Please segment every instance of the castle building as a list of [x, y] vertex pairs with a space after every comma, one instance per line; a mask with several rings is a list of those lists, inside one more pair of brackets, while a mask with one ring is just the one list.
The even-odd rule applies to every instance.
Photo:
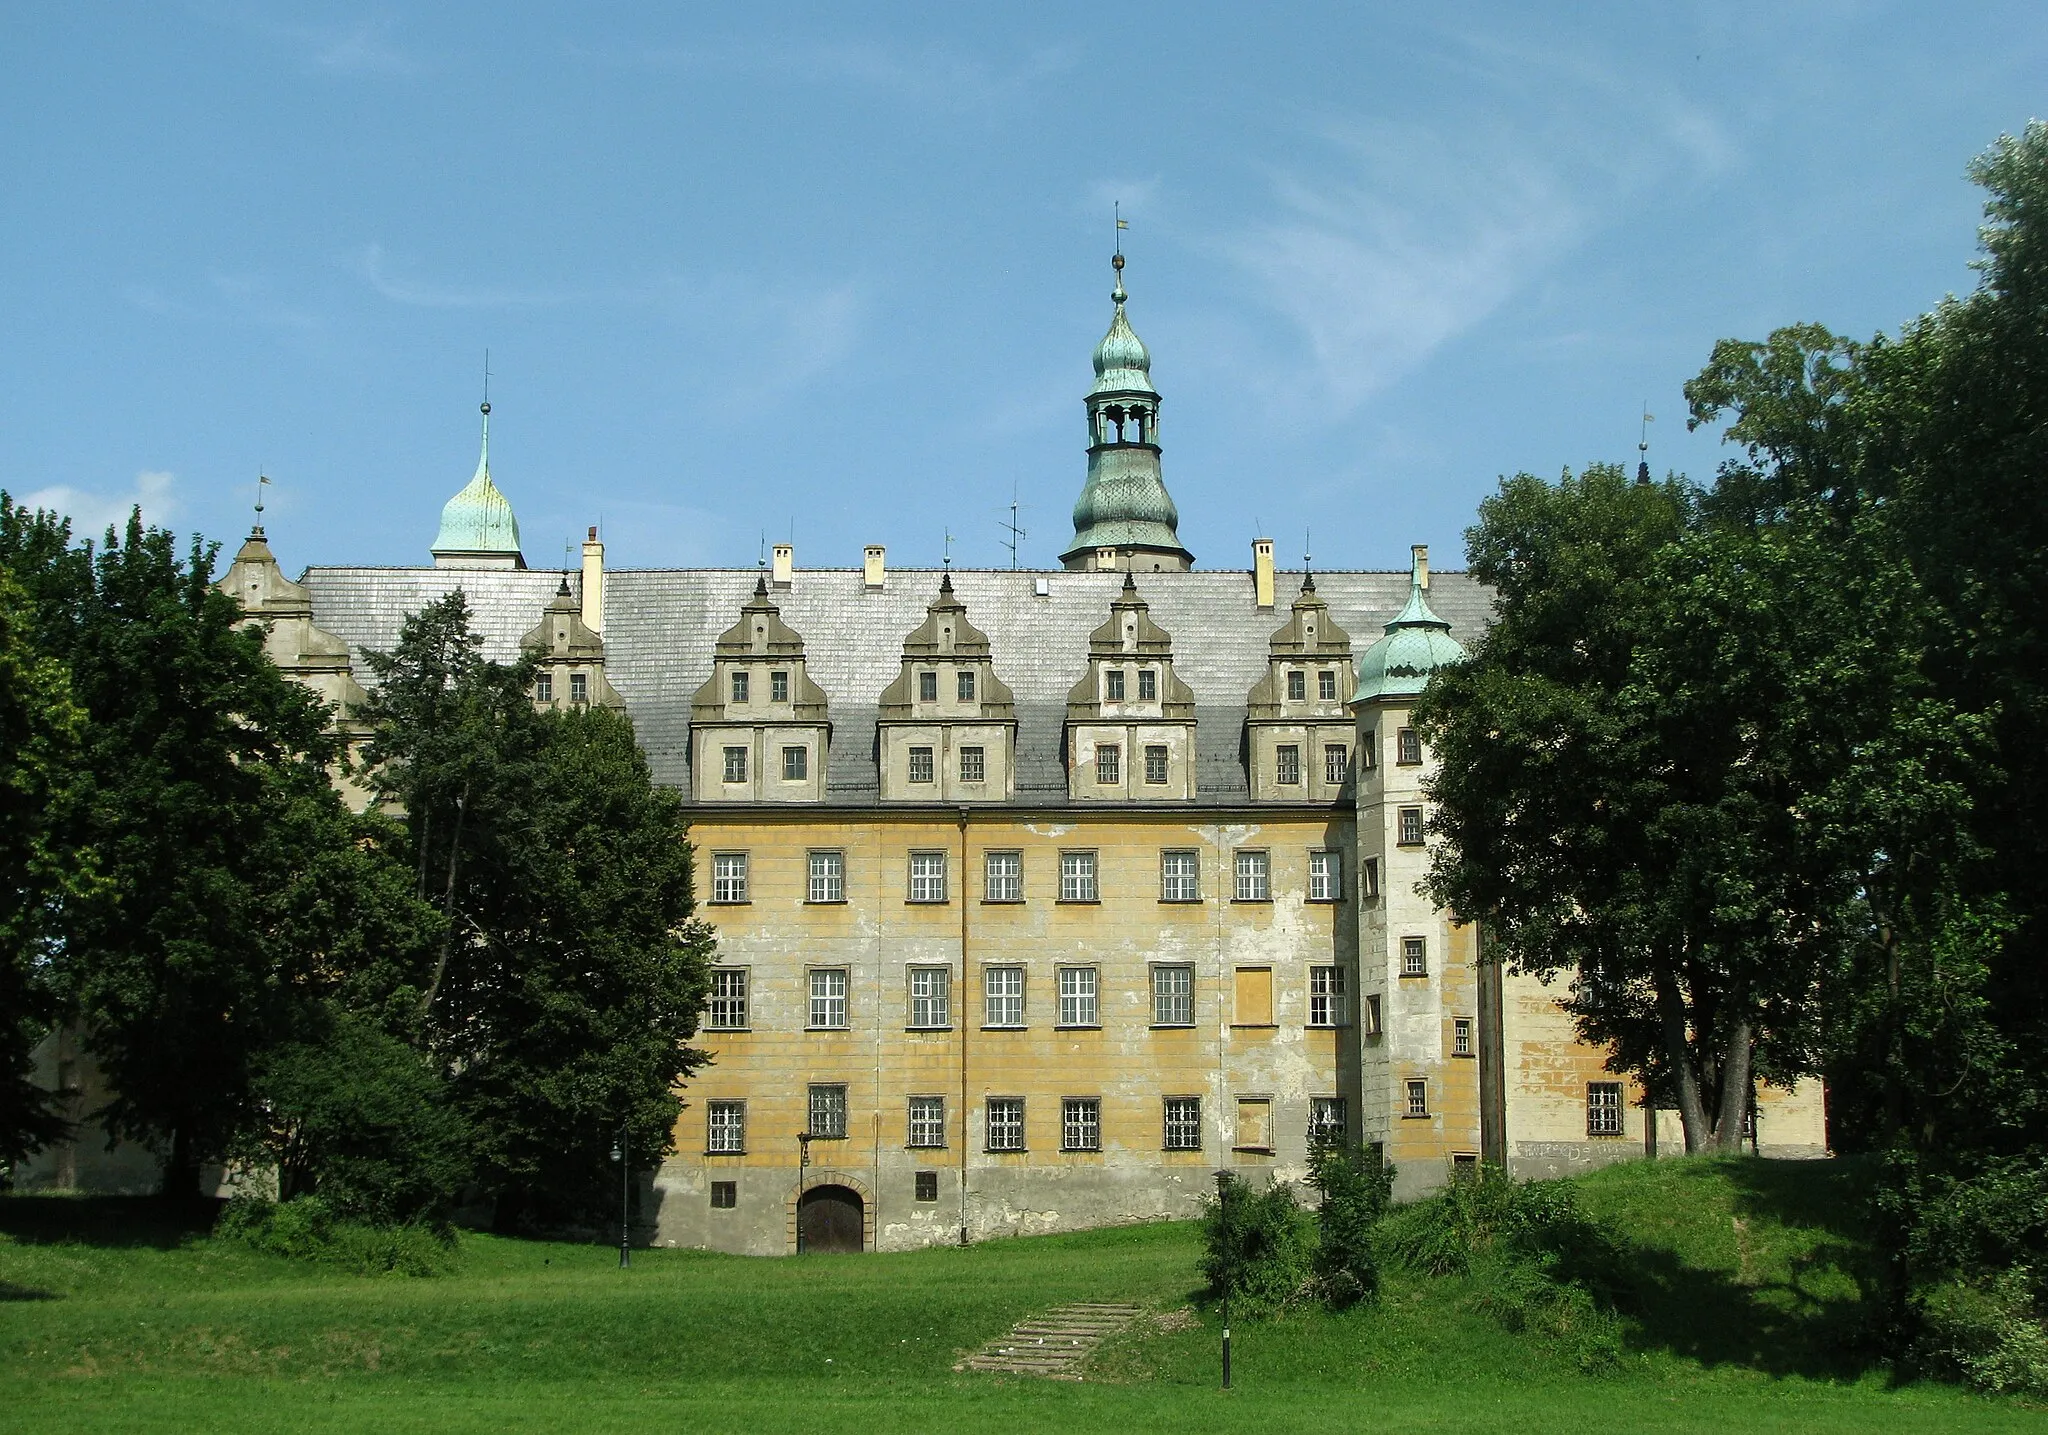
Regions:
[[[1424, 898], [1431, 756], [1408, 721], [1413, 699], [1488, 621], [1490, 594], [1464, 573], [1432, 573], [1419, 547], [1408, 573], [1278, 571], [1270, 539], [1253, 539], [1248, 568], [1195, 568], [1165, 484], [1151, 357], [1130, 324], [1119, 255], [1110, 327], [1094, 353], [1085, 477], [1060, 571], [899, 570], [873, 545], [858, 568], [799, 568], [784, 544], [768, 570], [607, 570], [594, 528], [577, 578], [525, 569], [515, 518], [484, 457], [444, 513], [430, 568], [313, 567], [288, 583], [259, 530], [222, 580], [270, 630], [273, 657], [342, 705], [357, 698], [363, 651], [392, 647], [404, 616], [460, 585], [493, 656], [540, 653], [537, 703], [622, 703], [659, 780], [688, 794], [700, 898], [719, 940], [702, 1040], [715, 1059], [689, 1082], [673, 1155], [648, 1177], [653, 1241], [769, 1255], [800, 1248], [887, 1249], [1194, 1214], [1220, 1168], [1262, 1179], [1299, 1179], [1319, 1138], [1381, 1143], [1409, 1196], [1484, 1158], [1522, 1175], [1549, 1175], [1679, 1146], [1676, 1124], [1582, 1044], [1546, 987], [1480, 962], [1477, 932]], [[1822, 1154], [1820, 1091], [1760, 1091], [1756, 1137], [1763, 1153]]]

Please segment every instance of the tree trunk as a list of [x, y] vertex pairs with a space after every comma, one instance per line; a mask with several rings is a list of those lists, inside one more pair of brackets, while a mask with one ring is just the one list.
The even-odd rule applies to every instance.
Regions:
[[444, 934], [439, 955], [428, 987], [419, 1005], [419, 1016], [422, 1021], [428, 1016], [450, 961], [455, 922], [453, 910], [460, 844], [465, 820], [468, 788], [467, 783], [457, 800], [457, 813], [448, 860], [443, 902]]
[[1752, 1027], [1746, 1019], [1731, 1024], [1725, 1055], [1719, 1064], [1718, 1117], [1713, 1135], [1714, 1150], [1724, 1153], [1739, 1153], [1750, 1091], [1752, 1063]]
[[1656, 966], [1654, 982], [1660, 1025], [1682, 1126], [1686, 1153], [1692, 1154], [1700, 1150], [1709, 1137], [1709, 1127], [1702, 1100], [1698, 1076], [1689, 1041], [1684, 1003], [1675, 974], [1668, 962], [1660, 960]]

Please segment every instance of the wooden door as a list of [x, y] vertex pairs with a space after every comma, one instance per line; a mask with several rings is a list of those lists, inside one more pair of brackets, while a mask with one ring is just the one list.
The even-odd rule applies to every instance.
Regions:
[[844, 1186], [828, 1185], [813, 1188], [802, 1195], [798, 1216], [803, 1248], [806, 1252], [860, 1252], [864, 1250], [863, 1205], [858, 1193]]

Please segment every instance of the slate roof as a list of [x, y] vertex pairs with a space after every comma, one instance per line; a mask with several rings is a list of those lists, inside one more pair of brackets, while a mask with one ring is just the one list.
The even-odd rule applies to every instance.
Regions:
[[[1019, 725], [1016, 806], [1065, 803], [1062, 750], [1067, 690], [1087, 670], [1089, 634], [1104, 621], [1125, 577], [1121, 572], [954, 570], [953, 581], [970, 619], [990, 640], [994, 670], [1015, 691]], [[657, 780], [688, 790], [690, 697], [711, 675], [714, 645], [755, 588], [754, 569], [620, 569], [605, 575], [606, 675], [626, 704]], [[875, 735], [877, 701], [900, 670], [903, 640], [924, 618], [942, 577], [940, 570], [892, 569], [883, 590], [867, 591], [859, 569], [798, 569], [790, 588], [771, 593], [785, 621], [804, 638], [808, 673], [827, 695], [833, 730], [827, 770], [827, 803], [868, 804], [878, 799]], [[1274, 610], [1258, 611], [1248, 570], [1138, 573], [1137, 590], [1173, 641], [1174, 669], [1196, 694], [1198, 806], [1243, 804], [1249, 798], [1242, 742], [1248, 694], [1266, 670], [1270, 638], [1287, 622], [1301, 573], [1279, 573]], [[361, 653], [393, 646], [403, 617], [460, 585], [466, 592], [488, 656], [509, 661], [561, 581], [557, 572], [420, 568], [311, 567], [300, 579], [312, 593], [316, 623], [349, 643], [360, 681], [372, 682]], [[1408, 572], [1316, 572], [1316, 588], [1360, 656], [1409, 598]], [[1489, 621], [1491, 594], [1465, 573], [1434, 573], [1428, 601], [1468, 646]]]

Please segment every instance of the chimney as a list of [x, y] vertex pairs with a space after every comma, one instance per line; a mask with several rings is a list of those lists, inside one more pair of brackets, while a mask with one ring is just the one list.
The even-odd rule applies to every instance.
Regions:
[[1411, 549], [1412, 561], [1412, 571], [1416, 584], [1426, 592], [1430, 585], [1427, 545], [1413, 545]]
[[793, 578], [793, 545], [785, 543], [774, 545], [771, 581], [773, 587], [780, 590], [790, 589]]
[[1253, 540], [1253, 569], [1256, 607], [1262, 610], [1272, 610], [1275, 601], [1274, 542], [1269, 538], [1258, 538]]
[[604, 585], [603, 546], [595, 525], [588, 527], [588, 535], [582, 549], [582, 596], [581, 617], [585, 625], [595, 632], [601, 633], [603, 628], [603, 589]]
[[885, 585], [886, 568], [885, 564], [886, 548], [881, 545], [866, 545], [864, 552], [864, 586], [869, 591], [880, 591]]
[[1105, 546], [1096, 548], [1094, 558], [1094, 567], [1096, 571], [1116, 571], [1118, 566], [1116, 549], [1112, 546]]

